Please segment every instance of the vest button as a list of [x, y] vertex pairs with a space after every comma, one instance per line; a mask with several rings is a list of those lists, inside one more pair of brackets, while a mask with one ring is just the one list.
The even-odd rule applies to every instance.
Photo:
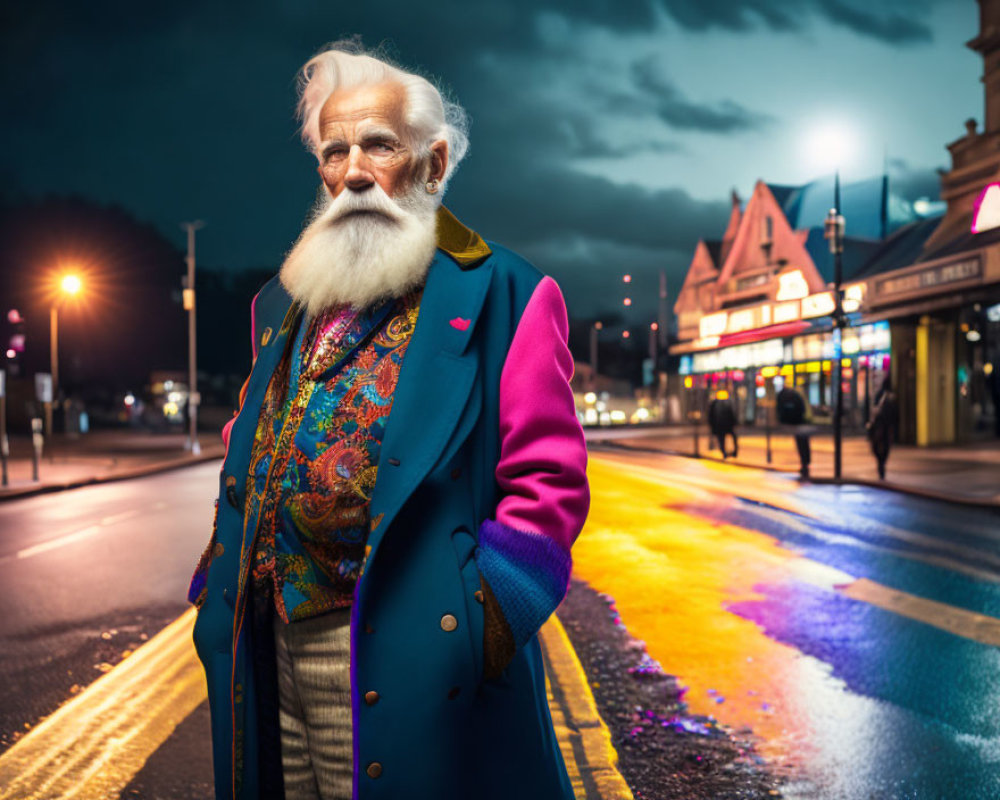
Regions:
[[484, 603], [484, 595], [482, 590], [476, 590], [474, 593], [475, 598], [480, 604]]
[[375, 691], [368, 691], [365, 695], [365, 700], [368, 705], [374, 705], [379, 699], [379, 694]]
[[442, 629], [446, 631], [454, 631], [457, 627], [458, 623], [456, 617], [451, 614], [445, 614], [441, 619], [440, 624]]
[[371, 778], [375, 778], [379, 777], [382, 771], [382, 765], [378, 762], [373, 762], [368, 765], [366, 772]]

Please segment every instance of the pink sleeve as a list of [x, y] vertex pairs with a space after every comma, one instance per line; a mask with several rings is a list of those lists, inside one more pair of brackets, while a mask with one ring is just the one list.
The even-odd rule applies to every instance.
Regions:
[[505, 362], [500, 383], [500, 417], [501, 457], [496, 469], [497, 481], [504, 495], [497, 506], [497, 520], [503, 524], [549, 537], [567, 552], [581, 530], [589, 509], [589, 489], [586, 476], [587, 450], [570, 383], [574, 370], [573, 358], [567, 344], [569, 330], [566, 306], [557, 283], [548, 275], [539, 282], [522, 315]]
[[570, 383], [574, 368], [568, 345], [568, 322], [566, 306], [557, 283], [546, 275], [537, 285], [519, 321], [501, 373], [499, 415], [501, 451], [495, 477], [501, 492], [494, 519], [485, 519], [480, 526], [476, 562], [497, 599], [517, 645], [521, 646], [536, 632], [561, 601], [568, 587], [571, 564], [570, 549], [584, 525], [591, 501], [586, 473], [587, 450]]

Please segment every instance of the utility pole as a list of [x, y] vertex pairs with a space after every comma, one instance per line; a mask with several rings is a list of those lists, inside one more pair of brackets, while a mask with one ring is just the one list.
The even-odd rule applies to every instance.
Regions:
[[195, 284], [195, 232], [205, 226], [204, 222], [199, 220], [192, 222], [184, 222], [180, 226], [187, 231], [187, 276], [183, 291], [184, 307], [188, 313], [189, 347], [188, 411], [189, 423], [189, 432], [186, 447], [193, 455], [198, 455], [201, 451], [197, 436], [197, 410], [200, 403], [200, 396], [197, 389], [196, 313]]
[[663, 360], [663, 369], [658, 369], [658, 364], [654, 362], [654, 370], [657, 374], [657, 403], [661, 423], [667, 420], [668, 375], [666, 369], [666, 357], [668, 353], [668, 324], [669, 318], [667, 277], [665, 270], [660, 269], [659, 277], [657, 332], [658, 348]]
[[845, 222], [844, 217], [840, 213], [840, 183], [838, 170], [835, 177], [834, 198], [834, 208], [831, 208], [826, 219], [824, 235], [830, 240], [830, 250], [834, 257], [834, 299], [835, 303], [834, 318], [834, 361], [831, 373], [834, 383], [834, 414], [833, 423], [834, 445], [834, 480], [839, 482], [842, 474], [842, 427], [843, 405], [842, 356], [842, 332], [844, 321], [842, 294], [842, 257]]

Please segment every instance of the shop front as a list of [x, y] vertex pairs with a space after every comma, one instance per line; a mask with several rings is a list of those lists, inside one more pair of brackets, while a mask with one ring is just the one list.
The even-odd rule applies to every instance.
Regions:
[[[796, 323], [793, 331], [777, 331], [767, 328], [745, 332], [740, 338], [767, 337], [745, 343], [727, 343], [722, 337], [717, 348], [681, 355], [679, 371], [685, 387], [682, 400], [688, 412], [703, 412], [714, 393], [723, 388], [735, 402], [741, 424], [764, 426], [774, 423], [772, 412], [775, 395], [784, 385], [793, 384], [801, 388], [811, 406], [814, 419], [818, 424], [831, 424], [835, 397], [834, 365], [837, 354], [834, 330], [830, 318], [812, 321]], [[844, 422], [848, 429], [862, 429], [869, 416], [873, 398], [890, 372], [892, 362], [891, 329], [887, 321], [844, 328], [841, 342], [841, 373], [844, 401]]]

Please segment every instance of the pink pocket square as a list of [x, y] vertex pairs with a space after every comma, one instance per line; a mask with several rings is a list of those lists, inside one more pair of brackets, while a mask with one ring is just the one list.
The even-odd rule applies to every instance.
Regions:
[[450, 324], [455, 328], [463, 331], [467, 329], [472, 319], [464, 319], [457, 317], [451, 320], [450, 319]]

